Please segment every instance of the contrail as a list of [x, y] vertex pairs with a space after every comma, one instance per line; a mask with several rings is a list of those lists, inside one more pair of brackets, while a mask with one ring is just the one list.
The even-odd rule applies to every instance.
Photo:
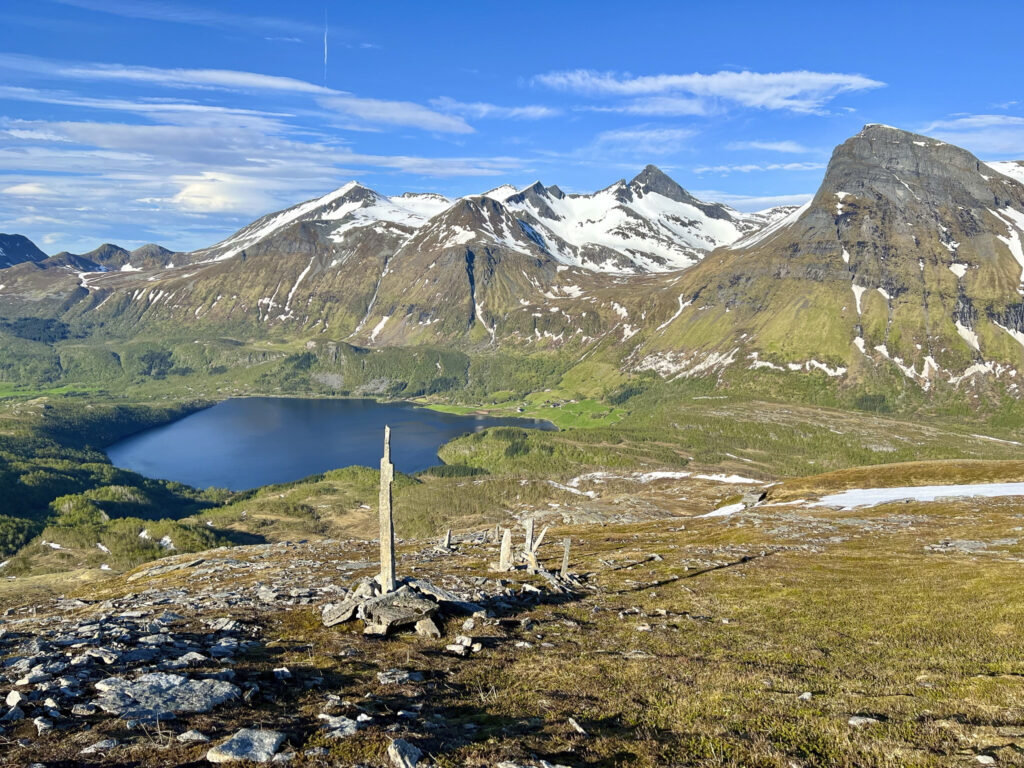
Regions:
[[326, 87], [327, 74], [328, 52], [328, 32], [327, 13], [327, 9], [325, 5], [324, 16], [325, 21], [324, 28], [324, 41], [323, 39], [324, 47], [323, 56], [324, 76], [324, 84]]

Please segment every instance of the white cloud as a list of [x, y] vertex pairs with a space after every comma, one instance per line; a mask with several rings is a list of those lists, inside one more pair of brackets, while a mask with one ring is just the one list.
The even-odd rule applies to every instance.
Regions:
[[716, 73], [668, 74], [635, 77], [627, 74], [578, 69], [548, 73], [534, 77], [532, 82], [558, 90], [600, 96], [645, 96], [676, 93], [687, 93], [697, 97], [732, 102], [751, 108], [781, 109], [799, 112], [817, 112], [828, 102], [843, 93], [873, 89], [886, 84], [857, 74], [827, 73], [800, 71], [770, 73], [721, 71]]
[[708, 115], [713, 111], [710, 105], [701, 99], [683, 97], [659, 96], [632, 100], [621, 105], [605, 106], [589, 106], [582, 108], [586, 111], [610, 112], [658, 117], [699, 116]]
[[316, 34], [320, 28], [288, 19], [256, 16], [248, 14], [234, 14], [186, 5], [148, 0], [54, 0], [61, 4], [120, 17], [227, 29], [235, 32], [249, 28], [277, 32], [288, 31], [298, 33]]
[[[239, 92], [254, 92], [313, 97], [323, 107], [369, 123], [416, 128], [443, 133], [471, 133], [474, 129], [460, 117], [444, 114], [412, 102], [361, 97], [294, 78], [235, 70], [173, 68], [169, 69], [115, 64], [67, 64], [19, 54], [0, 54], [0, 70], [24, 71], [53, 77], [100, 81], [113, 81], [202, 91], [212, 89]], [[57, 103], [75, 106], [160, 112], [158, 103], [121, 100], [92, 99], [88, 97], [54, 96], [35, 92], [34, 100], [41, 101], [48, 98]], [[220, 110], [203, 105], [191, 105], [173, 102], [166, 105], [166, 111], [200, 111], [211, 113]], [[12, 98], [33, 99], [32, 88], [7, 91]], [[246, 110], [230, 110], [243, 114]]]
[[27, 182], [6, 187], [0, 190], [0, 194], [22, 197], [51, 197], [55, 195], [55, 191], [50, 187], [38, 182]]
[[169, 200], [175, 205], [186, 210], [221, 213], [247, 213], [257, 210], [267, 210], [274, 207], [273, 197], [267, 193], [266, 185], [254, 185], [252, 177], [218, 172], [205, 171], [197, 175], [178, 175], [171, 178], [172, 182], [180, 186], [180, 190]]
[[458, 101], [449, 97], [441, 97], [430, 101], [431, 105], [441, 111], [458, 114], [481, 119], [488, 118], [520, 119], [531, 120], [553, 117], [561, 114], [561, 110], [550, 107], [538, 105], [532, 105], [509, 107], [482, 102], [467, 103]]
[[727, 149], [734, 150], [757, 150], [770, 151], [782, 153], [802, 154], [815, 151], [795, 141], [788, 140], [780, 141], [770, 141], [753, 140], [749, 141], [740, 141], [732, 142], [727, 145]]
[[729, 165], [705, 166], [694, 168], [694, 172], [699, 174], [708, 173], [718, 173], [722, 174], [759, 172], [766, 171], [808, 171], [824, 169], [826, 164], [817, 162], [794, 162], [790, 163], [745, 164]]
[[716, 190], [694, 190], [693, 194], [701, 200], [712, 200], [724, 203], [738, 210], [747, 212], [764, 210], [768, 208], [786, 205], [801, 205], [812, 199], [814, 193], [798, 193], [783, 195], [757, 196], [734, 194]]
[[685, 147], [688, 139], [696, 135], [696, 131], [688, 128], [660, 128], [639, 127], [606, 131], [599, 134], [593, 143], [597, 147], [612, 148], [640, 153], [663, 155], [676, 153]]
[[963, 147], [976, 154], [982, 155], [989, 159], [1024, 159], [1024, 117], [1005, 115], [965, 115], [942, 120], [935, 121], [921, 129], [920, 133]]
[[426, 130], [450, 133], [471, 133], [475, 130], [460, 117], [443, 114], [412, 102], [383, 100], [368, 98], [361, 98], [349, 95], [337, 95], [319, 98], [318, 103], [322, 106], [348, 116], [358, 118], [371, 123], [414, 127]]

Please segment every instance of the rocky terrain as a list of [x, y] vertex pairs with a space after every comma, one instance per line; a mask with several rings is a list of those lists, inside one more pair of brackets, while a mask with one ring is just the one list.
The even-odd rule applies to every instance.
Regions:
[[[0, 625], [6, 704], [0, 724], [6, 761], [13, 765], [197, 765], [244, 760], [290, 765], [617, 765], [621, 764], [900, 765], [1018, 764], [1019, 642], [1011, 631], [1020, 606], [990, 598], [1011, 583], [1024, 555], [1021, 515], [1013, 498], [894, 503], [845, 511], [815, 506], [817, 498], [857, 481], [858, 475], [802, 479], [767, 488], [747, 482], [743, 501], [695, 514], [678, 507], [693, 479], [670, 472], [636, 483], [634, 495], [658, 500], [648, 522], [610, 522], [590, 510], [587, 524], [567, 523], [538, 511], [535, 524], [552, 526], [536, 548], [538, 568], [494, 572], [499, 547], [491, 530], [458, 532], [447, 541], [399, 542], [399, 575], [442, 597], [434, 632], [395, 628], [384, 636], [364, 634], [362, 621], [334, 624], [326, 616], [377, 570], [376, 542], [353, 540], [282, 543], [164, 558], [90, 590], [35, 604], [13, 599]], [[955, 476], [965, 468], [925, 466], [876, 472], [881, 478]], [[570, 582], [559, 580], [563, 538], [571, 539]], [[519, 550], [524, 528], [509, 520]]]

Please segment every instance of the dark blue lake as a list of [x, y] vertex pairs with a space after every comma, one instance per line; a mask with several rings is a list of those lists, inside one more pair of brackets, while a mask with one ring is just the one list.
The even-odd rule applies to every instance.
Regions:
[[268, 398], [231, 399], [166, 425], [150, 429], [111, 445], [106, 451], [113, 464], [153, 478], [178, 481], [199, 488], [214, 486], [240, 490], [299, 479], [310, 475], [352, 465], [379, 467], [385, 424], [392, 427], [392, 459], [399, 472], [412, 473], [440, 463], [436, 452], [442, 444], [462, 434], [502, 425], [554, 430], [552, 423], [541, 420], [446, 414], [404, 403], [379, 403], [367, 400]]

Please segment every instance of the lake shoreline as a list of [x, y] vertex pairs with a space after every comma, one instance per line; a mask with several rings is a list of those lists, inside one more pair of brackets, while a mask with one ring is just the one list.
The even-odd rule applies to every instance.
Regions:
[[374, 434], [389, 422], [399, 436], [396, 463], [402, 473], [413, 474], [446, 463], [437, 455], [445, 444], [460, 437], [494, 427], [507, 427], [559, 431], [552, 421], [526, 416], [446, 413], [409, 400], [379, 401], [371, 398], [246, 396], [233, 397], [196, 409], [178, 419], [145, 429], [106, 446], [105, 453], [112, 465], [150, 478], [177, 482], [196, 488], [218, 487], [240, 492], [296, 480], [309, 475], [351, 466], [374, 466], [380, 457]]

